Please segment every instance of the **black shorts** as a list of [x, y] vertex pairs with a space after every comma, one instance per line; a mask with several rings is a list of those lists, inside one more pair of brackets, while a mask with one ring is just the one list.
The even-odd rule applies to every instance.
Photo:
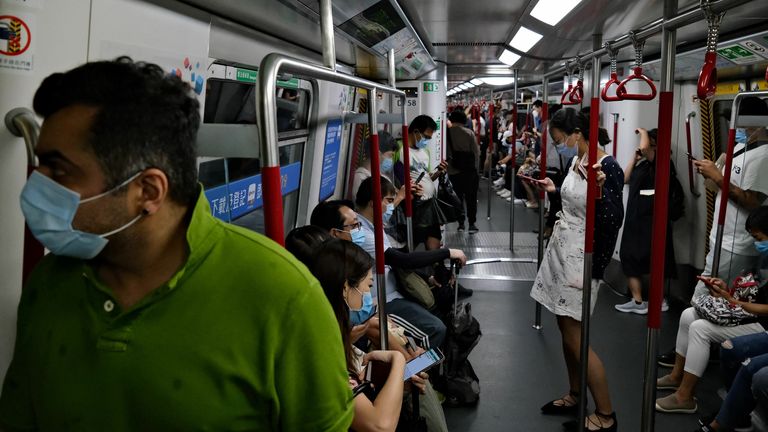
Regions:
[[413, 230], [413, 234], [414, 246], [426, 241], [427, 237], [431, 237], [440, 240], [442, 240], [441, 230], [439, 225], [434, 225], [422, 227], [414, 226]]

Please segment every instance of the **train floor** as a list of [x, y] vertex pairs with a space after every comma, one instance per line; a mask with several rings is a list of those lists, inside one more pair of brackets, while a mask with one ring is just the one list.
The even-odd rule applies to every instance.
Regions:
[[[444, 407], [450, 431], [561, 431], [561, 423], [570, 418], [540, 415], [540, 406], [566, 393], [568, 389], [560, 338], [553, 315], [543, 308], [542, 330], [533, 329], [535, 302], [528, 296], [536, 271], [536, 262], [503, 262], [468, 266], [460, 275], [461, 284], [474, 290], [471, 300], [473, 314], [480, 322], [483, 336], [469, 357], [480, 380], [481, 391], [479, 403], [471, 407]], [[645, 350], [647, 329], [645, 316], [616, 312], [612, 306], [627, 301], [604, 284], [600, 290], [596, 309], [592, 319], [591, 344], [605, 364], [611, 395], [621, 431], [640, 431]], [[538, 212], [518, 205], [515, 210], [515, 253], [509, 252], [509, 203], [491, 194], [491, 220], [486, 219], [487, 205], [487, 182], [480, 181], [478, 235], [456, 233], [456, 223], [446, 226], [446, 246], [463, 248], [470, 259], [497, 257], [510, 258], [536, 258], [537, 237], [532, 231], [538, 227]], [[655, 413], [655, 431], [692, 431], [696, 429], [699, 416], [715, 413], [721, 402], [716, 390], [721, 386], [716, 364], [712, 362], [697, 389], [699, 413], [686, 415]], [[659, 349], [665, 351], [673, 348], [680, 311], [672, 309], [664, 314]], [[659, 368], [659, 374], [667, 373], [668, 369]]]

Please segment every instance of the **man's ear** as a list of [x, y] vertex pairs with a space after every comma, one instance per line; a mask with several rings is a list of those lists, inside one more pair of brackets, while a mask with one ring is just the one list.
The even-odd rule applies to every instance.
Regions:
[[138, 201], [143, 213], [149, 215], [156, 213], [169, 199], [169, 183], [166, 174], [162, 171], [156, 168], [149, 168], [143, 172], [139, 178], [141, 191]]

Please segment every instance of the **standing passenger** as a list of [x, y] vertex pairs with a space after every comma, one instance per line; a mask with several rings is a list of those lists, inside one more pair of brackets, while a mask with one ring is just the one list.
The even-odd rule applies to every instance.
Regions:
[[[379, 140], [379, 151], [380, 171], [381, 175], [390, 176], [393, 169], [393, 157], [394, 153], [397, 149], [397, 145], [393, 136], [384, 130], [378, 132]], [[353, 181], [352, 198], [356, 196], [360, 183], [367, 178], [371, 177], [371, 168], [370, 143], [367, 139], [363, 144], [362, 148], [363, 158], [355, 172]]]
[[[629, 195], [627, 203], [625, 227], [622, 238], [620, 249], [621, 266], [627, 279], [632, 299], [623, 304], [615, 305], [616, 310], [627, 313], [646, 314], [648, 310], [648, 303], [642, 299], [642, 277], [650, 273], [652, 227], [655, 192], [655, 161], [657, 129], [649, 131], [639, 127], [636, 131], [640, 137], [640, 143], [625, 171], [624, 182], [629, 185]], [[673, 240], [672, 221], [682, 217], [682, 187], [677, 179], [675, 167], [670, 161], [670, 170], [669, 193], [670, 209], [667, 227], [667, 234], [665, 258], [665, 274], [667, 278], [676, 276], [676, 267]], [[665, 299], [662, 305], [662, 311], [669, 310]]]
[[[476, 225], [477, 203], [477, 196], [479, 180], [476, 167], [479, 162], [479, 152], [474, 133], [463, 126], [466, 117], [462, 111], [456, 110], [450, 113], [450, 119], [452, 123], [452, 127], [448, 129], [447, 142], [448, 173], [451, 182], [462, 204], [461, 212], [458, 223], [458, 231], [464, 231], [465, 227], [464, 223], [465, 215], [469, 225], [469, 234], [476, 234], [479, 230]], [[466, 204], [466, 212], [463, 208]]]
[[96, 62], [46, 77], [34, 98], [34, 108], [44, 119], [36, 151], [40, 164], [22, 191], [21, 204], [30, 231], [51, 251], [34, 270], [21, 296], [14, 354], [0, 397], [0, 430], [73, 430], [86, 431], [187, 430], [346, 431], [352, 422], [353, 408], [347, 378], [342, 341], [334, 315], [316, 278], [283, 248], [263, 236], [214, 219], [197, 179], [195, 139], [200, 120], [198, 103], [188, 86], [158, 66], [124, 59]]
[[[542, 406], [542, 414], [577, 414], [578, 398], [587, 396], [579, 394], [579, 383], [584, 254], [587, 196], [587, 182], [583, 173], [590, 169], [597, 169], [597, 183], [602, 191], [602, 196], [596, 203], [596, 207], [591, 287], [592, 293], [590, 311], [594, 310], [600, 281], [613, 253], [619, 229], [623, 219], [623, 173], [617, 161], [598, 148], [597, 163], [591, 168], [587, 166], [589, 143], [589, 117], [570, 108], [559, 111], [549, 123], [550, 132], [555, 142], [578, 150], [560, 191], [563, 208], [560, 219], [555, 225], [551, 239], [532, 289], [531, 296], [557, 316], [558, 325], [561, 333], [570, 386], [569, 393]], [[596, 411], [586, 419], [588, 430], [616, 431], [617, 421], [610, 400], [606, 376], [602, 361], [590, 347], [588, 361], [588, 386], [595, 401]], [[551, 179], [545, 178], [539, 185], [548, 192], [558, 191]], [[576, 429], [576, 422], [568, 422], [566, 427]]]

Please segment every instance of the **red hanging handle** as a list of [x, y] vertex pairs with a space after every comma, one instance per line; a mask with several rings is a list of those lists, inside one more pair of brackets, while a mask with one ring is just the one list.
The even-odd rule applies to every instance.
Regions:
[[767, 83], [768, 81], [768, 67], [766, 68], [766, 72], [765, 77]]
[[701, 99], [707, 99], [715, 95], [718, 80], [716, 63], [717, 57], [717, 52], [705, 52], [705, 62], [700, 72], [697, 87], [697, 96]]
[[569, 100], [571, 103], [571, 105], [578, 105], [582, 103], [583, 97], [583, 80], [578, 80], [576, 85], [571, 92], [569, 96]]
[[614, 85], [618, 85], [622, 82], [618, 78], [617, 72], [611, 72], [610, 78], [606, 84], [603, 88], [601, 92], [601, 96], [602, 100], [607, 102], [618, 101], [623, 100], [615, 94], [611, 97], [608, 93], [609, 88]]
[[[633, 73], [631, 74], [619, 84], [616, 90], [616, 95], [622, 100], [638, 100], [649, 101], [654, 99], [657, 94], [657, 90], [652, 80], [642, 73], [642, 67], [638, 66], [633, 69]], [[650, 92], [648, 93], [629, 93], [625, 86], [630, 82], [639, 80], [648, 84]]]
[[575, 105], [576, 103], [571, 102], [570, 99], [570, 95], [573, 89], [573, 87], [570, 81], [567, 88], [561, 97], [561, 105]]

